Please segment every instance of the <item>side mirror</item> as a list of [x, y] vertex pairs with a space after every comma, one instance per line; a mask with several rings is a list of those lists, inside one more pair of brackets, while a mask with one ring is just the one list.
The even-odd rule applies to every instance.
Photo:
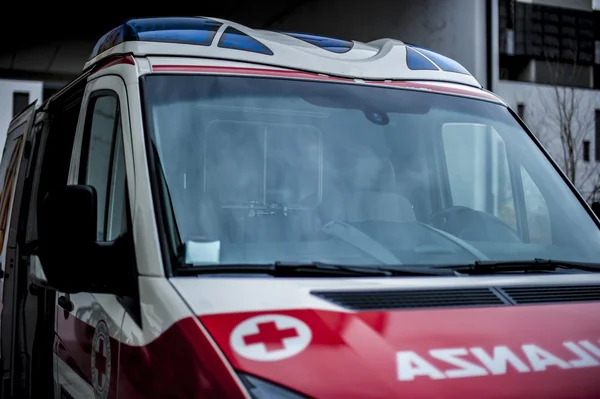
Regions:
[[94, 187], [81, 185], [56, 187], [45, 196], [39, 219], [39, 256], [48, 287], [66, 293], [86, 292], [101, 293], [126, 294], [128, 279], [120, 278], [130, 265], [127, 258], [129, 256], [125, 240], [121, 238], [113, 242], [97, 242], [97, 195]]

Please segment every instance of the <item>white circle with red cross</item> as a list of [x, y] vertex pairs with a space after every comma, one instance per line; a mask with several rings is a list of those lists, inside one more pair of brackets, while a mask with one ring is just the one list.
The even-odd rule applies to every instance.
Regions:
[[275, 314], [267, 314], [253, 317], [246, 320], [235, 327], [230, 336], [230, 346], [239, 355], [245, 358], [256, 361], [277, 361], [295, 356], [307, 348], [312, 339], [312, 332], [306, 323], [294, 317]]
[[91, 363], [92, 371], [92, 382], [94, 393], [96, 399], [107, 399], [110, 387], [111, 365], [110, 336], [107, 324], [103, 321], [99, 321], [94, 332], [92, 343]]

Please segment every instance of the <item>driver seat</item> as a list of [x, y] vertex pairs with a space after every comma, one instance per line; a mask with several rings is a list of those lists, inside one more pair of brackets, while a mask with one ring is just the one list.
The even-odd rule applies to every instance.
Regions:
[[375, 221], [404, 222], [416, 221], [416, 217], [412, 206], [408, 200], [396, 191], [396, 177], [394, 167], [389, 159], [372, 156], [366, 156], [358, 159], [350, 171], [351, 189], [344, 194], [345, 210], [345, 221], [350, 222]]

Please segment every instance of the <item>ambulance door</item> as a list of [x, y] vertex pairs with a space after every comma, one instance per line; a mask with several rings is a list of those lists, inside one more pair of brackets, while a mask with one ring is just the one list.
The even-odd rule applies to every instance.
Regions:
[[[129, 123], [126, 90], [123, 80], [116, 76], [105, 76], [89, 81], [84, 95], [82, 111], [79, 119], [69, 175], [69, 184], [84, 184], [93, 186], [97, 192], [98, 211], [97, 241], [113, 241], [127, 230], [128, 221], [125, 158], [123, 136], [129, 133]], [[114, 295], [85, 293], [69, 294], [57, 292], [56, 330], [57, 342], [55, 346], [57, 375], [61, 398], [116, 398], [119, 357], [120, 330], [125, 312], [121, 299]], [[85, 268], [85, 259], [80, 265]], [[115, 279], [124, 277], [115, 275]]]
[[[12, 373], [20, 367], [16, 364], [20, 361], [17, 345], [19, 328], [22, 324], [18, 322], [23, 315], [19, 311], [18, 289], [19, 275], [23, 269], [17, 266], [17, 228], [19, 219], [20, 203], [22, 196], [21, 190], [23, 185], [26, 168], [26, 161], [23, 156], [27, 141], [30, 139], [36, 113], [35, 102], [30, 105], [10, 123], [4, 144], [2, 159], [0, 165], [0, 308], [2, 314], [0, 335], [2, 343], [3, 380], [2, 387], [4, 396], [15, 394], [17, 388]], [[9, 384], [4, 383], [8, 380]]]

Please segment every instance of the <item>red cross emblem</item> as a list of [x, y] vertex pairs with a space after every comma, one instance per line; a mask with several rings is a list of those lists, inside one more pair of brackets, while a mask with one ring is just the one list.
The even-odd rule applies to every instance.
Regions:
[[267, 352], [271, 351], [284, 349], [283, 339], [291, 338], [299, 336], [295, 328], [290, 328], [278, 329], [277, 325], [272, 321], [266, 322], [257, 324], [258, 329], [258, 333], [244, 336], [243, 338], [246, 345], [259, 344], [263, 344], [265, 347]]
[[111, 368], [111, 359], [110, 336], [107, 324], [103, 321], [100, 321], [95, 328], [92, 344], [91, 362], [92, 374], [92, 383], [95, 393], [95, 397], [104, 399], [107, 398], [110, 386]]
[[99, 385], [103, 386], [104, 380], [106, 377], [106, 363], [105, 346], [105, 342], [104, 337], [100, 337], [98, 341], [98, 347], [96, 351], [95, 358], [94, 366], [97, 371], [99, 375], [98, 378], [100, 378]]
[[233, 330], [230, 336], [230, 346], [239, 356], [256, 361], [275, 361], [294, 356], [307, 348], [312, 340], [312, 333], [308, 325], [301, 320], [291, 316], [275, 314], [268, 314], [249, 318], [237, 325]]

